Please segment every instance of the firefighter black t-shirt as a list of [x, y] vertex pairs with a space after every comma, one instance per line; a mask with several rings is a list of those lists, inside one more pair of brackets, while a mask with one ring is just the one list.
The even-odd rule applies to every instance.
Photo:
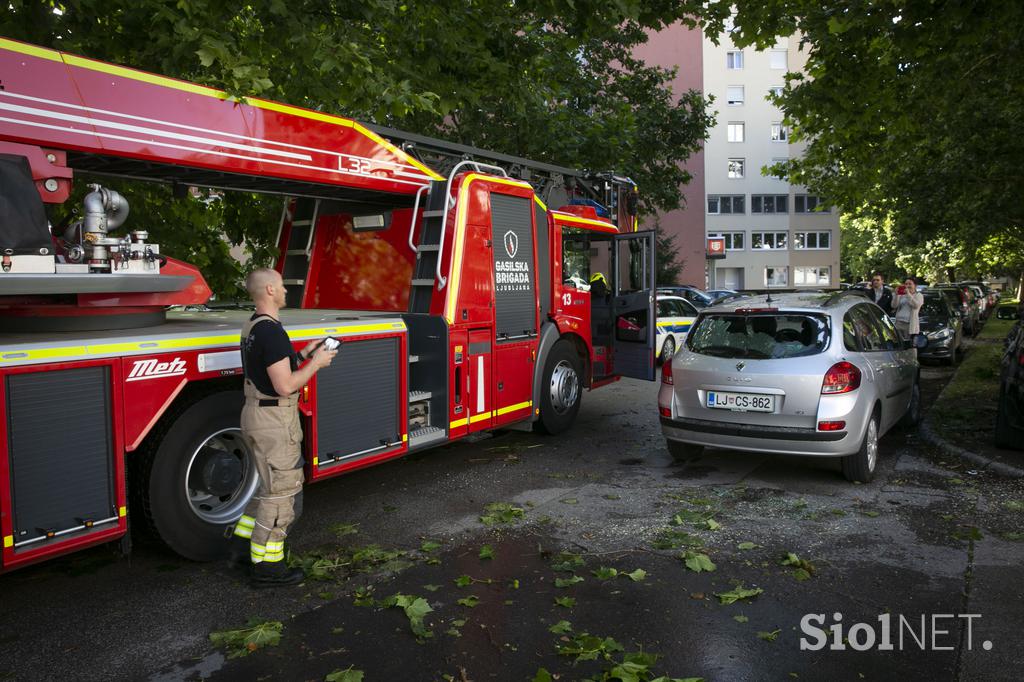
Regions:
[[[292, 371], [297, 369], [297, 355], [283, 326], [278, 320], [266, 318], [252, 327], [248, 336], [243, 344], [242, 359], [245, 376], [252, 381], [258, 390], [270, 396], [277, 395], [266, 369], [284, 358], [289, 358]], [[251, 319], [255, 319], [258, 315], [253, 315]]]

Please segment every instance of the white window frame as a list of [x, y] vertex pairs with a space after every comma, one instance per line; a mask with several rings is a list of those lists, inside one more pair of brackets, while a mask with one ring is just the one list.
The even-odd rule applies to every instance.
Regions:
[[831, 285], [831, 266], [798, 266], [794, 268], [794, 286], [827, 286]]
[[744, 67], [744, 58], [742, 50], [729, 50], [726, 54], [726, 62], [727, 60], [726, 69], [732, 71], [742, 70]]
[[[794, 232], [793, 237], [793, 245], [794, 250], [827, 251], [832, 249], [832, 230], [802, 230]], [[821, 235], [827, 235], [829, 245], [826, 247], [821, 246]], [[814, 235], [814, 240], [815, 246], [809, 246], [810, 241], [808, 235]]]
[[729, 158], [727, 164], [727, 177], [730, 179], [745, 179], [745, 158], [735, 157], [737, 158]]
[[781, 96], [785, 87], [781, 85], [777, 85], [775, 86], [769, 86], [768, 91], [769, 95]]
[[[774, 70], [782, 70], [784, 71], [788, 70], [788, 50], [784, 49], [773, 49], [769, 51], [769, 67]], [[781, 56], [782, 64], [781, 66], [777, 65], [779, 55]]]
[[740, 121], [727, 122], [727, 141], [731, 143], [741, 143], [745, 141], [745, 123]]
[[[745, 87], [742, 85], [731, 85], [727, 87], [726, 98], [727, 106], [743, 106], [745, 103]], [[732, 98], [730, 91], [731, 90], [739, 93], [739, 99]]]
[[[751, 231], [751, 251], [779, 251], [788, 249], [788, 231], [759, 231]], [[771, 246], [767, 247], [762, 246], [758, 247], [754, 246], [755, 237], [760, 236], [762, 243], [771, 243]], [[784, 243], [781, 247], [778, 244], [780, 235]]]
[[[745, 197], [745, 194], [741, 195], [733, 195], [709, 194], [706, 198], [707, 213], [710, 215], [746, 215], [746, 203], [744, 200], [743, 211], [741, 212], [734, 211], [735, 198], [740, 197]], [[722, 199], [728, 200], [730, 207], [730, 212], [721, 212]], [[717, 210], [712, 211], [708, 203], [712, 200], [716, 202]]]
[[[789, 209], [788, 194], [751, 194], [751, 214], [760, 214], [777, 215], [789, 213]], [[780, 197], [784, 199], [783, 201], [785, 209], [784, 211], [777, 210], [778, 201]], [[760, 197], [761, 205], [761, 211], [755, 210], [755, 199]], [[772, 211], [765, 211], [766, 198], [770, 201], [772, 207]]]
[[[820, 196], [805, 194], [796, 194], [793, 199], [794, 213], [805, 214], [821, 213], [826, 214], [831, 213], [831, 207], [826, 205]], [[815, 200], [815, 208], [807, 209], [808, 199], [812, 198]], [[798, 204], [802, 201], [804, 209], [798, 209]], [[820, 205], [824, 208], [817, 209]]]
[[[766, 287], [789, 287], [789, 266], [781, 265], [776, 266], [772, 265], [764, 267], [763, 274], [763, 280]], [[781, 282], [770, 282], [768, 270], [779, 271], [784, 275]]]
[[770, 140], [774, 143], [788, 143], [788, 128], [781, 122], [772, 122], [770, 129]]

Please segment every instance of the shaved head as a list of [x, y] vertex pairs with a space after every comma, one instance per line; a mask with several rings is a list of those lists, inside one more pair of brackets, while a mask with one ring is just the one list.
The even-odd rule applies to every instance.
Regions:
[[245, 284], [247, 290], [251, 298], [256, 301], [269, 295], [267, 291], [267, 286], [273, 286], [280, 288], [282, 285], [281, 275], [275, 270], [268, 268], [260, 268], [253, 271], [247, 276]]

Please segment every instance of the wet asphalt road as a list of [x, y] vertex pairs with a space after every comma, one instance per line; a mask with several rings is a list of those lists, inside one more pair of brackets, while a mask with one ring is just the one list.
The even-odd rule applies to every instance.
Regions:
[[[626, 650], [659, 654], [651, 673], [716, 680], [832, 679], [1016, 680], [1023, 637], [1024, 482], [1002, 480], [931, 452], [913, 434], [891, 433], [882, 440], [880, 472], [870, 485], [848, 485], [833, 462], [710, 451], [694, 463], [673, 463], [658, 430], [654, 384], [627, 381], [587, 394], [576, 427], [557, 438], [514, 432], [439, 449], [308, 488], [304, 515], [293, 537], [293, 550], [351, 557], [354, 550], [376, 544], [387, 553], [372, 559], [293, 588], [256, 592], [223, 567], [187, 563], [155, 547], [137, 547], [129, 560], [104, 547], [0, 577], [0, 679], [317, 680], [352, 665], [370, 680], [531, 680], [541, 667], [567, 681], [609, 672], [622, 655], [609, 639], [595, 661], [578, 660], [557, 650], [585, 644], [581, 632], [612, 639]], [[893, 651], [800, 651], [802, 616], [822, 613], [826, 629], [840, 613], [844, 630], [861, 621], [880, 631], [879, 616], [891, 613]], [[280, 644], [231, 661], [208, 641], [211, 631], [240, 628], [251, 618], [283, 623]], [[382, 608], [378, 602], [396, 593], [424, 598], [431, 608], [417, 638], [401, 608]], [[486, 505], [497, 501], [523, 509], [523, 519], [487, 528], [478, 520]], [[926, 367], [923, 376], [926, 402], [942, 387], [949, 370]], [[715, 596], [739, 585], [764, 591], [753, 598], [725, 606]], [[689, 549], [712, 560], [715, 571], [695, 573], [678, 557]], [[688, 534], [673, 539], [700, 546], [655, 549], [666, 528]], [[796, 553], [811, 577], [804, 580], [780, 559]], [[561, 552], [575, 553], [571, 572], [554, 570]], [[642, 568], [646, 576], [602, 578], [614, 567], [621, 575]], [[584, 579], [568, 587], [555, 586], [574, 574]], [[339, 536], [340, 524], [355, 524], [355, 533]], [[484, 544], [493, 548], [493, 560], [478, 557]], [[917, 643], [926, 617], [926, 651]], [[462, 574], [474, 579], [464, 588], [454, 582]], [[423, 541], [439, 543], [438, 550], [422, 551]], [[570, 607], [554, 603], [565, 596], [576, 600]], [[548, 629], [564, 619], [566, 633]], [[474, 608], [457, 601], [477, 596]]]

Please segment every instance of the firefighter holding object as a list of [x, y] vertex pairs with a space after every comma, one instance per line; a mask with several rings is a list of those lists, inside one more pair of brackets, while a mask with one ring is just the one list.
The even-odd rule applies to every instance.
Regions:
[[289, 528], [301, 512], [301, 499], [304, 474], [301, 449], [302, 433], [298, 411], [298, 392], [317, 371], [329, 365], [337, 352], [335, 343], [312, 342], [296, 354], [278, 315], [285, 302], [286, 291], [280, 273], [265, 268], [253, 271], [246, 280], [246, 287], [255, 305], [255, 313], [240, 331], [245, 401], [241, 416], [242, 435], [253, 454], [260, 479], [259, 488], [235, 526], [231, 558], [236, 566], [251, 565], [251, 581], [257, 587], [296, 584], [304, 579], [302, 568], [289, 569], [285, 561], [285, 541]]
[[593, 295], [604, 297], [610, 295], [610, 288], [604, 274], [600, 272], [595, 272], [590, 279], [590, 289]]

